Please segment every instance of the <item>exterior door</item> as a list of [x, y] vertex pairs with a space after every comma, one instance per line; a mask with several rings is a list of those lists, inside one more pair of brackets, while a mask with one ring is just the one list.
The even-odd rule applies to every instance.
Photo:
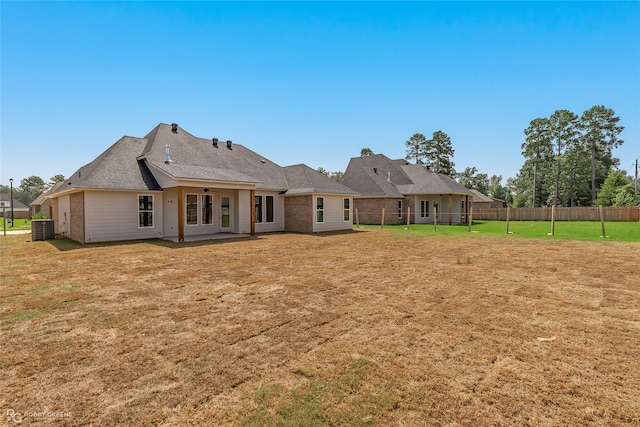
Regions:
[[220, 198], [220, 232], [231, 232], [231, 211], [230, 198], [229, 196], [221, 195]]

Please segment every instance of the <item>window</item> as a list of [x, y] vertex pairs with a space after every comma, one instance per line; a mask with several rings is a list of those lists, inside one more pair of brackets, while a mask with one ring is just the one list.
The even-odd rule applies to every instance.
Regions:
[[149, 195], [139, 195], [139, 227], [153, 227], [153, 196]]
[[202, 196], [202, 224], [213, 224], [213, 208], [212, 199], [213, 201], [212, 195], [206, 194]]
[[425, 200], [421, 200], [420, 205], [420, 214], [421, 218], [427, 218], [430, 216], [429, 211], [429, 201]]
[[398, 203], [398, 218], [402, 219], [402, 214], [403, 204], [402, 200], [399, 200]]
[[265, 197], [266, 199], [266, 222], [269, 223], [273, 223], [274, 221], [274, 196], [269, 196], [269, 195]]
[[343, 220], [346, 222], [350, 221], [350, 199], [348, 198], [344, 198], [343, 207]]
[[186, 194], [186, 225], [196, 225], [198, 222], [198, 198], [196, 194]]
[[319, 223], [324, 223], [324, 198], [322, 197], [317, 197], [316, 202], [316, 222]]
[[[263, 223], [263, 221], [267, 223], [274, 223], [274, 196], [266, 195], [268, 196], [256, 195], [255, 198], [255, 223]], [[263, 197], [264, 199], [264, 205], [263, 202]]]
[[258, 195], [256, 195], [254, 200], [255, 204], [255, 223], [261, 223], [263, 222], [262, 217], [262, 200], [263, 200], [262, 196]]

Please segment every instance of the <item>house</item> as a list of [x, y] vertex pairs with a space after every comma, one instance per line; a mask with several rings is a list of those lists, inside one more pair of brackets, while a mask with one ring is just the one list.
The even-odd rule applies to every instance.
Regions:
[[474, 194], [446, 175], [436, 173], [421, 165], [411, 164], [405, 160], [392, 160], [381, 154], [351, 158], [341, 182], [361, 195], [354, 199], [359, 222], [367, 224], [381, 224], [384, 209], [384, 224], [394, 224], [413, 223], [434, 223], [434, 211], [437, 216], [437, 221], [452, 224], [466, 221], [466, 213]]
[[48, 219], [53, 219], [53, 211], [52, 200], [46, 196], [56, 191], [62, 184], [62, 182], [56, 182], [52, 187], [41, 194], [30, 204], [32, 213], [34, 215], [40, 212], [44, 214]]
[[241, 145], [215, 138], [205, 139], [193, 136], [176, 124], [160, 124], [143, 138], [124, 136], [89, 164], [82, 167], [46, 198], [51, 198], [56, 232], [83, 243], [136, 239], [159, 238], [181, 241], [224, 233], [240, 235], [280, 231], [309, 233], [351, 229], [354, 191], [305, 165], [282, 167]]
[[499, 199], [493, 198], [486, 195], [475, 189], [469, 189], [473, 194], [473, 205], [474, 209], [496, 208], [500, 208], [505, 207], [504, 201]]
[[[14, 196], [13, 201], [13, 219], [26, 219], [30, 218], [30, 208], [18, 200]], [[0, 216], [2, 216], [2, 209], [5, 208], [5, 216], [10, 219], [12, 214], [11, 205], [11, 194], [0, 193]]]

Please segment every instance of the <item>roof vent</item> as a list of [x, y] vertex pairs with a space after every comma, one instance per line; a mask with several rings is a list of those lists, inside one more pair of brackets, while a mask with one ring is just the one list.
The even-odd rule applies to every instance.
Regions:
[[228, 149], [232, 149], [232, 142], [231, 140], [227, 140], [226, 142], [227, 146]]
[[377, 174], [378, 173], [377, 168], [378, 167], [374, 167], [373, 169], [375, 174]]
[[219, 142], [218, 138], [212, 138], [212, 143], [213, 147], [218, 148], [218, 140]]
[[173, 162], [172, 161], [170, 157], [170, 145], [168, 144], [166, 144], [165, 149], [165, 155], [164, 162], [165, 164], [169, 164]]
[[172, 122], [171, 127], [173, 129], [171, 129], [173, 133], [177, 133], [178, 125], [179, 124], [173, 123]]
[[388, 172], [387, 182], [388, 181], [390, 184], [391, 182], [391, 172]]

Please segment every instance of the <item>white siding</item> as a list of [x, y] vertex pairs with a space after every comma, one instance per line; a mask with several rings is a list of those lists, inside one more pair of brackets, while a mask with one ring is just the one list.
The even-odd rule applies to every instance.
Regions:
[[263, 223], [255, 223], [255, 229], [256, 233], [284, 231], [284, 197], [277, 192], [269, 192], [256, 190], [255, 195], [258, 196], [263, 196], [263, 205], [266, 206], [266, 199], [264, 196], [274, 196], [274, 222], [270, 223], [265, 222], [266, 220], [266, 209], [263, 218]]
[[163, 213], [163, 235], [165, 238], [170, 237], [178, 237], [178, 192], [177, 188], [171, 188], [164, 190], [163, 195], [162, 211]]
[[251, 201], [251, 192], [248, 190], [240, 190], [236, 192], [236, 197], [232, 197], [232, 233], [250, 234], [251, 230], [251, 210], [253, 205], [253, 201]]
[[[344, 222], [343, 211], [343, 206], [344, 196], [326, 195], [314, 195], [313, 199], [313, 212], [314, 220], [313, 231], [318, 232], [344, 230], [349, 230], [353, 228], [352, 221]], [[324, 197], [324, 223], [317, 223], [316, 212], [316, 203], [317, 197]], [[350, 197], [350, 204], [351, 210], [353, 213], [353, 201]]]
[[[138, 239], [157, 238], [163, 237], [162, 231], [163, 217], [163, 194], [159, 192], [127, 192], [105, 191], [85, 191], [85, 242], [97, 242]], [[138, 195], [153, 195], [153, 227], [139, 227]]]

